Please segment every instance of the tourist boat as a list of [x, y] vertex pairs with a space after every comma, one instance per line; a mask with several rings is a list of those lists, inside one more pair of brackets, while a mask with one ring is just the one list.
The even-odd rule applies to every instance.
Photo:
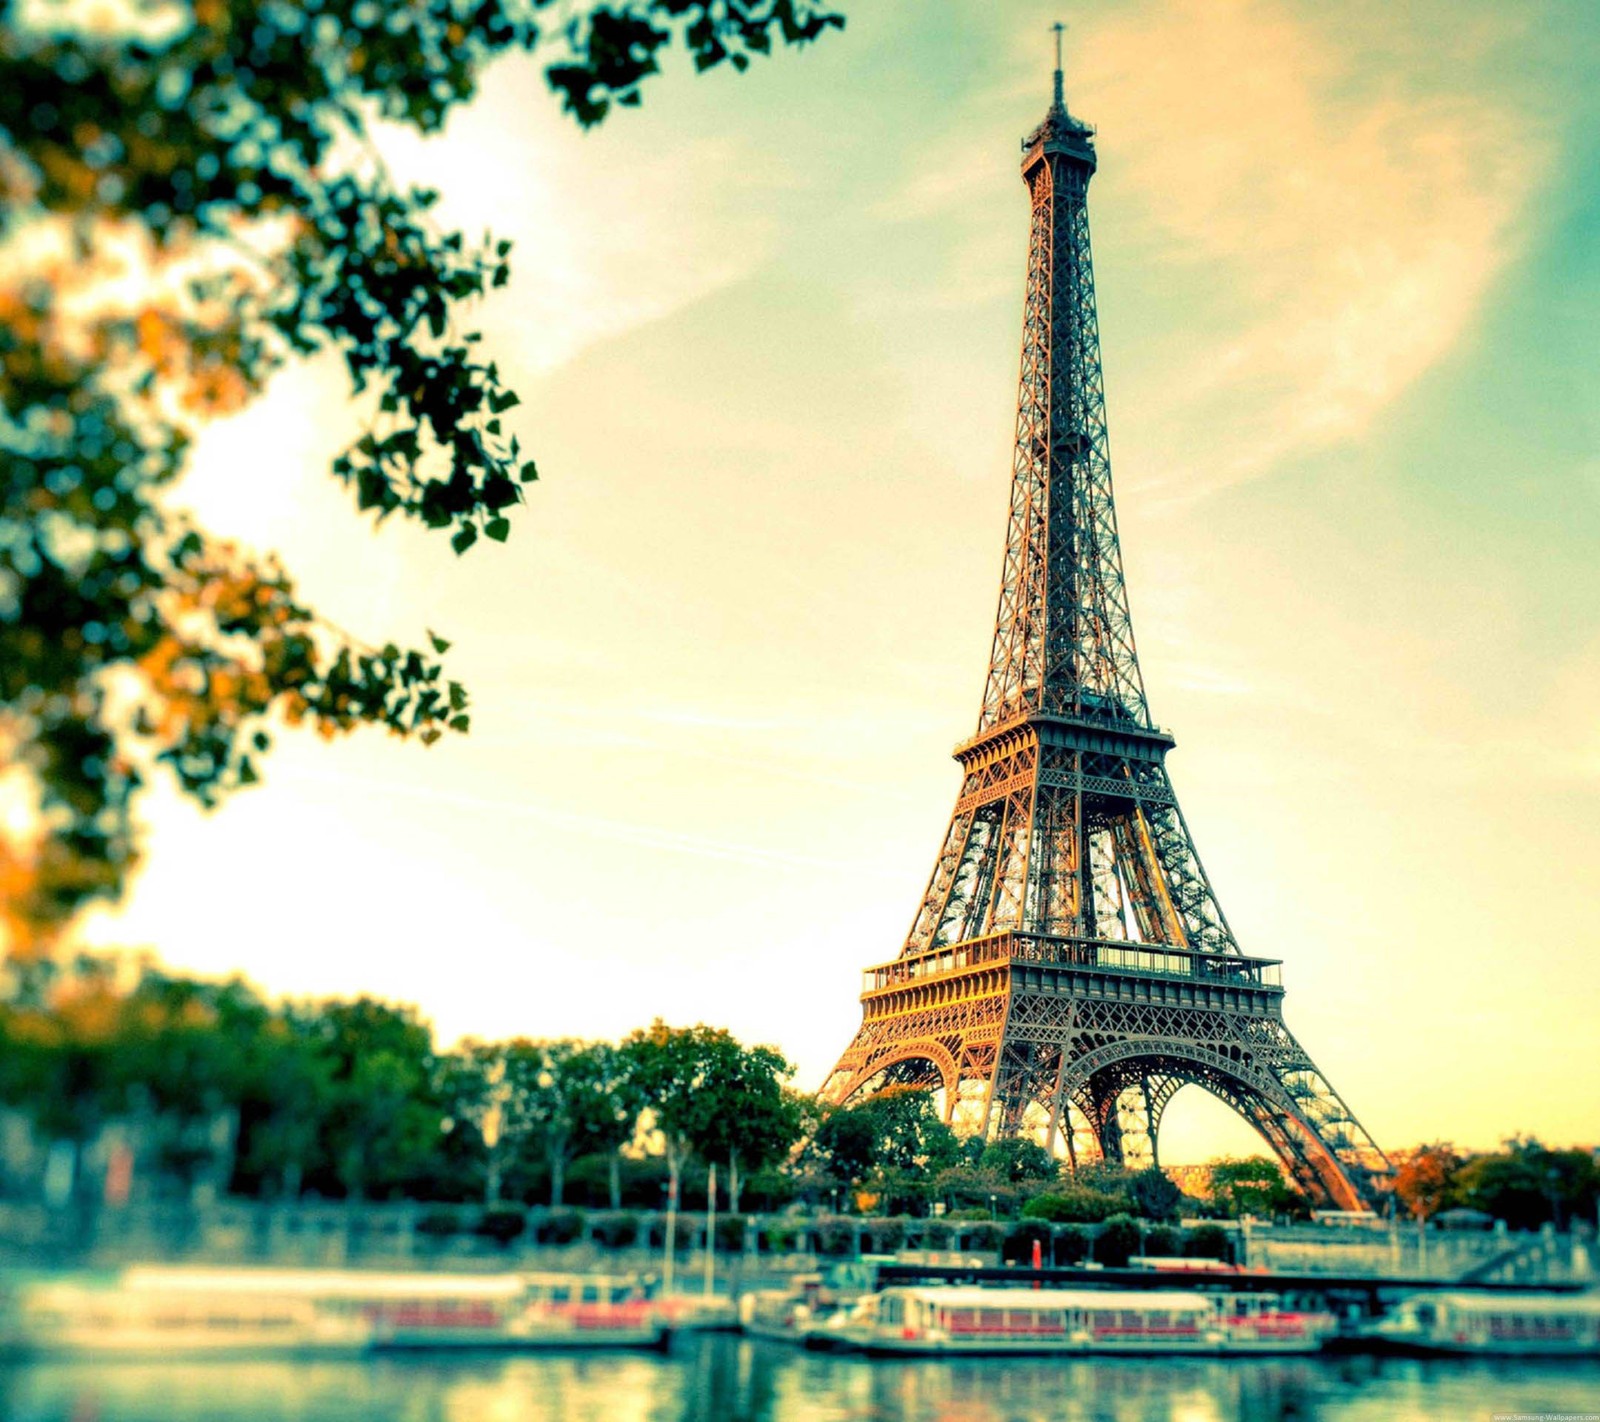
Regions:
[[233, 1292], [182, 1291], [168, 1294], [132, 1291], [117, 1284], [54, 1282], [29, 1286], [21, 1291], [15, 1305], [14, 1342], [27, 1355], [69, 1354], [127, 1358], [175, 1358], [350, 1357], [366, 1352], [375, 1342], [374, 1328], [365, 1320], [332, 1316], [305, 1298], [242, 1296]]
[[1509, 1294], [1444, 1293], [1410, 1296], [1368, 1330], [1366, 1338], [1382, 1347], [1408, 1352], [1501, 1355], [1531, 1355], [1600, 1358], [1600, 1293], [1578, 1294], [1533, 1293]]
[[738, 1321], [741, 1331], [747, 1335], [803, 1345], [823, 1319], [815, 1304], [816, 1290], [805, 1292], [793, 1289], [748, 1291], [740, 1296], [738, 1307]]
[[816, 1347], [852, 1347], [875, 1353], [1291, 1353], [1317, 1351], [1335, 1327], [1332, 1316], [1286, 1311], [1278, 1300], [1267, 1295], [1238, 1298], [1168, 1290], [1128, 1291], [923, 1286], [890, 1288], [860, 1300], [851, 1310], [815, 1327], [806, 1341]]
[[670, 1317], [635, 1277], [555, 1274], [521, 1275], [525, 1291], [523, 1309], [507, 1330], [511, 1344], [521, 1347], [664, 1347], [672, 1327]]
[[1331, 1312], [1286, 1308], [1281, 1297], [1275, 1294], [1242, 1292], [1213, 1296], [1222, 1329], [1221, 1351], [1227, 1353], [1311, 1353], [1320, 1351], [1337, 1332], [1338, 1321]]
[[370, 1330], [375, 1347], [387, 1349], [517, 1349], [541, 1347], [610, 1347], [657, 1346], [664, 1341], [669, 1323], [637, 1277], [569, 1274], [520, 1274], [383, 1273], [357, 1270], [201, 1269], [142, 1267], [128, 1270], [121, 1280], [126, 1291], [156, 1297], [225, 1293], [241, 1299], [291, 1299], [309, 1302], [321, 1316], [362, 1324]]

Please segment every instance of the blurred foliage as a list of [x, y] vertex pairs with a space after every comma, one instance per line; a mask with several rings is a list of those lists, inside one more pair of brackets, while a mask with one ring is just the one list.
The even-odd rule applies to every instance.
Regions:
[[1446, 1142], [1437, 1142], [1395, 1154], [1394, 1191], [1400, 1203], [1417, 1219], [1431, 1218], [1457, 1201], [1456, 1177], [1465, 1162], [1453, 1146]]
[[666, 49], [682, 47], [701, 71], [814, 39], [843, 20], [805, 0], [620, 0], [588, 5], [539, 0], [107, 0], [102, 4], [0, 0], [0, 803], [0, 842], [0, 944], [18, 955], [44, 953], [81, 905], [118, 894], [137, 855], [134, 801], [158, 766], [203, 805], [256, 780], [274, 719], [334, 735], [367, 723], [427, 742], [469, 726], [466, 691], [444, 678], [439, 637], [420, 650], [368, 646], [317, 617], [276, 562], [208, 534], [168, 501], [201, 423], [244, 407], [288, 361], [336, 352], [367, 425], [332, 469], [375, 522], [395, 514], [448, 534], [458, 554], [482, 537], [502, 541], [536, 467], [502, 418], [519, 400], [460, 319], [463, 306], [509, 280], [509, 242], [438, 229], [435, 192], [395, 184], [371, 139], [382, 122], [432, 132], [475, 93], [484, 65], [508, 51], [536, 51], [561, 106], [585, 127], [638, 100]]
[[[543, 1195], [560, 1204], [564, 1169], [574, 1159], [597, 1162], [614, 1200], [655, 1208], [663, 1204], [661, 1169], [618, 1153], [645, 1129], [672, 1122], [691, 1191], [704, 1200], [707, 1165], [719, 1161], [726, 1193], [731, 1159], [762, 1168], [786, 1157], [798, 1139], [801, 1114], [783, 1083], [791, 1068], [771, 1047], [746, 1048], [721, 1029], [652, 1027], [634, 1038], [670, 1044], [640, 1069], [640, 1049], [574, 1041], [477, 1043], [442, 1052], [416, 1011], [364, 998], [270, 1005], [243, 981], [212, 982], [175, 977], [148, 963], [87, 957], [41, 961], [11, 972], [0, 995], [0, 1109], [19, 1114], [41, 1148], [60, 1141], [81, 1159], [111, 1131], [132, 1144], [140, 1189], [182, 1195], [204, 1181], [216, 1189], [254, 1196], [485, 1201], [491, 1209]], [[79, 1197], [91, 1199], [100, 1187], [87, 1167], [78, 1171]], [[0, 1193], [26, 1184], [0, 1180]]]

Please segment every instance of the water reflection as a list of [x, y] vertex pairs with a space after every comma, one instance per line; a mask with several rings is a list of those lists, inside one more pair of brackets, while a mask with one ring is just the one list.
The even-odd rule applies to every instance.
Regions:
[[362, 1363], [49, 1363], [0, 1371], [0, 1422], [391, 1422], [1047, 1422], [1448, 1422], [1500, 1413], [1600, 1413], [1600, 1366], [1442, 1361], [1431, 1363], [1367, 1359], [868, 1360], [801, 1353], [772, 1344], [720, 1336], [681, 1340], [667, 1356], [624, 1353], [381, 1359]]

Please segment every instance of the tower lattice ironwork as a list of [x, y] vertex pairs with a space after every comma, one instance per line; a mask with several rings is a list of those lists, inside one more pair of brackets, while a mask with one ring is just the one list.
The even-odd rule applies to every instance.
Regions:
[[1044, 120], [1023, 142], [1022, 172], [1032, 207], [1010, 513], [995, 631], [977, 733], [956, 749], [963, 782], [936, 863], [900, 956], [866, 972], [862, 1026], [823, 1088], [835, 1103], [890, 1084], [921, 1085], [941, 1093], [947, 1120], [988, 1136], [1027, 1135], [1072, 1158], [1155, 1164], [1160, 1115], [1178, 1088], [1193, 1083], [1221, 1098], [1262, 1134], [1299, 1186], [1318, 1203], [1353, 1210], [1371, 1207], [1389, 1163], [1283, 1022], [1279, 961], [1242, 955], [1195, 849], [1163, 762], [1175, 740], [1151, 720], [1135, 648], [1114, 514], [1086, 192], [1097, 165], [1092, 129], [1067, 112], [1058, 57], [1054, 100]]

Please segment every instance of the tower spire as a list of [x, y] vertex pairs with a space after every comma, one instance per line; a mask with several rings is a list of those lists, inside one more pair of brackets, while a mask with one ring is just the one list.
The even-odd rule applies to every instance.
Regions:
[[1065, 25], [1058, 21], [1051, 27], [1055, 37], [1055, 57], [1053, 109], [1065, 110], [1062, 50], [1062, 42]]

